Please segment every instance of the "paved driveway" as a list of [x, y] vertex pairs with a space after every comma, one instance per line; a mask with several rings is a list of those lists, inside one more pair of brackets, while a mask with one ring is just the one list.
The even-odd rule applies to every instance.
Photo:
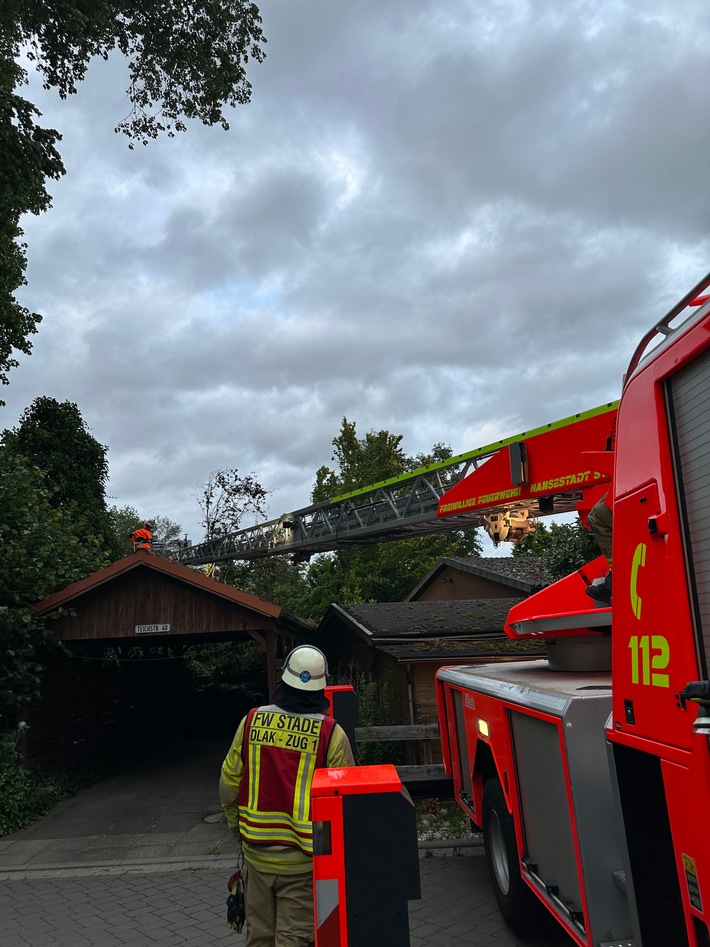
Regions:
[[[110, 947], [127, 944], [137, 947], [182, 947], [228, 943], [239, 947], [245, 939], [226, 928], [226, 881], [235, 863], [234, 841], [219, 818], [216, 784], [221, 760], [228, 747], [221, 742], [174, 744], [152, 762], [93, 787], [64, 802], [32, 827], [0, 840], [0, 944], [4, 947], [43, 947], [50, 944], [71, 947]], [[507, 930], [495, 906], [481, 849], [464, 849], [465, 854], [438, 853], [420, 858], [422, 900], [410, 903], [411, 947], [572, 947], [572, 941], [553, 925], [535, 940], [518, 940]]]

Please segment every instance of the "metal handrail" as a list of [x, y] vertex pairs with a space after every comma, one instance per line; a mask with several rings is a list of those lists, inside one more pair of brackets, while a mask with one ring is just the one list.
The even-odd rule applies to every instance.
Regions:
[[693, 304], [694, 300], [710, 285], [710, 272], [695, 286], [658, 322], [645, 334], [639, 343], [632, 357], [624, 377], [624, 388], [641, 360], [646, 349], [653, 339], [660, 334], [664, 336], [670, 334], [669, 325], [684, 309]]

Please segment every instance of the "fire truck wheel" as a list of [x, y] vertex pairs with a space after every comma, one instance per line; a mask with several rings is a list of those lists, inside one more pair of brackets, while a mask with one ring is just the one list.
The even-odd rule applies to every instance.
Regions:
[[539, 903], [521, 877], [513, 819], [508, 811], [502, 788], [498, 779], [492, 778], [485, 783], [483, 797], [483, 833], [486, 858], [496, 900], [506, 922], [513, 931], [528, 934], [537, 928], [541, 912]]

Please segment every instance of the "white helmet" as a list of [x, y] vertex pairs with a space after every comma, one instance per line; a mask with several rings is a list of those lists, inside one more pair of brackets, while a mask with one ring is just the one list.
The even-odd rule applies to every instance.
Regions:
[[282, 681], [294, 688], [307, 691], [316, 691], [323, 690], [326, 685], [326, 676], [328, 672], [327, 661], [324, 654], [316, 647], [309, 645], [300, 645], [291, 651], [286, 658], [282, 671]]

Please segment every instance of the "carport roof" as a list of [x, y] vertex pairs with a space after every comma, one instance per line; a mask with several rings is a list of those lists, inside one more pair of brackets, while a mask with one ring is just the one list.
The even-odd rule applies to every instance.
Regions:
[[31, 614], [41, 615], [60, 607], [66, 607], [83, 595], [135, 570], [149, 569], [163, 574], [211, 595], [269, 618], [298, 626], [301, 631], [310, 628], [307, 624], [290, 615], [279, 606], [264, 601], [252, 595], [204, 575], [178, 563], [162, 558], [144, 550], [139, 550], [72, 584], [30, 607]]

